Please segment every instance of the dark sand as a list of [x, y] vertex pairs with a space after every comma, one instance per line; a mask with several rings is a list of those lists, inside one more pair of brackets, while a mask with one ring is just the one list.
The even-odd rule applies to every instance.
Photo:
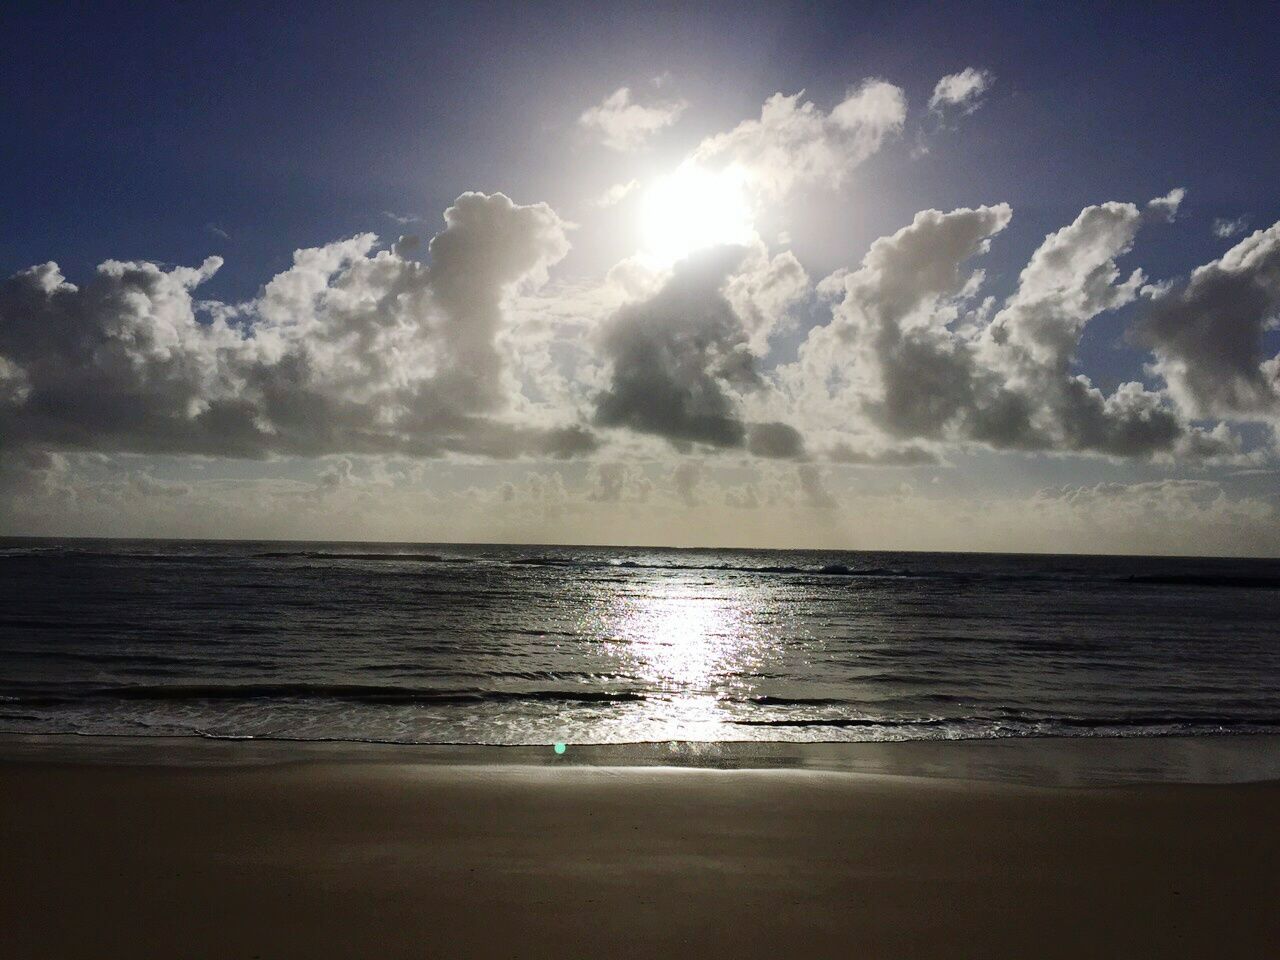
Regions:
[[[27, 740], [0, 748], [0, 953], [5, 957], [703, 957], [1262, 958], [1280, 955], [1280, 783], [1180, 784], [1042, 787], [1009, 782], [837, 772], [792, 766], [750, 769], [528, 763], [533, 752], [376, 750], [360, 753], [230, 744], [183, 754], [152, 745], [131, 756], [104, 744]], [[1009, 757], [1077, 748], [1027, 740], [1005, 750]], [[957, 744], [914, 750], [936, 768]]]

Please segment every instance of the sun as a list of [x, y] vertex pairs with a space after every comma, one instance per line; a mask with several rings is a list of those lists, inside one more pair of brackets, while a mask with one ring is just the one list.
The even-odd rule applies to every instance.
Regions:
[[672, 173], [655, 182], [644, 195], [641, 206], [641, 223], [643, 252], [657, 262], [669, 265], [697, 250], [719, 245], [748, 243], [756, 236], [742, 173], [734, 168], [712, 171], [693, 164], [685, 164]]

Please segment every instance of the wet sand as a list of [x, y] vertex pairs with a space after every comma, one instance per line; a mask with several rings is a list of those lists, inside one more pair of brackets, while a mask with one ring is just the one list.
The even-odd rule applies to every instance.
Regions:
[[[0, 957], [986, 957], [1264, 957], [1280, 942], [1280, 783], [1132, 783], [1104, 786], [1049, 786], [947, 775], [909, 776], [826, 769], [821, 765], [722, 763], [718, 767], [529, 762], [544, 753], [438, 749], [310, 750], [242, 743], [183, 751], [144, 745], [131, 754], [108, 742], [60, 743], [29, 737], [0, 749]], [[1010, 759], [1060, 748], [1049, 742], [1025, 741], [1002, 749]], [[957, 745], [943, 744], [928, 753], [931, 772], [943, 771]], [[1274, 741], [1263, 737], [1254, 749], [1274, 752]]]

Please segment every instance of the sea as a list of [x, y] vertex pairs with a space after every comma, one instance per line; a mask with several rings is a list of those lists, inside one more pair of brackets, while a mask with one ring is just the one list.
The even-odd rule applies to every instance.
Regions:
[[833, 552], [451, 544], [70, 540], [0, 538], [0, 732], [468, 744], [585, 744], [678, 741], [874, 741], [1103, 736], [1129, 737], [1280, 732], [1280, 560], [869, 552]]

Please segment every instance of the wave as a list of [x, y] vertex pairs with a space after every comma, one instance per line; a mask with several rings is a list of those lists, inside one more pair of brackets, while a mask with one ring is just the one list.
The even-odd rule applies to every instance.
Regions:
[[917, 726], [951, 727], [956, 730], [981, 726], [1004, 730], [1043, 733], [1064, 733], [1071, 730], [1116, 730], [1133, 732], [1143, 730], [1191, 731], [1280, 728], [1280, 714], [1256, 717], [1215, 715], [1138, 714], [1114, 717], [1086, 717], [1035, 715], [1008, 713], [993, 715], [971, 715], [951, 717], [789, 717], [762, 719], [736, 719], [728, 722], [740, 726], [793, 727], [884, 727]]
[[733, 720], [729, 723], [740, 726], [781, 727], [833, 727], [837, 728], [860, 727], [936, 726], [945, 725], [954, 722], [943, 718], [795, 718], [791, 719]]
[[1256, 576], [1227, 574], [1223, 575], [1201, 574], [1158, 574], [1154, 575], [1132, 575], [1124, 579], [1126, 582], [1149, 585], [1176, 586], [1231, 587], [1261, 589], [1280, 589], [1280, 577]]
[[338, 684], [275, 683], [264, 684], [136, 685], [92, 688], [73, 692], [49, 692], [21, 695], [7, 699], [27, 705], [61, 705], [89, 700], [218, 701], [327, 700], [375, 704], [401, 704], [414, 703], [459, 704], [512, 701], [537, 701], [599, 703], [643, 701], [649, 699], [645, 694], [633, 691], [551, 690], [497, 691], [493, 690], [422, 688], [376, 685]]
[[603, 560], [549, 556], [527, 556], [500, 562], [512, 566], [522, 566], [590, 569], [679, 571], [879, 580], [941, 580], [968, 583], [985, 581], [992, 584], [1042, 582], [1055, 583], [1092, 581], [1096, 582], [1144, 584], [1158, 586], [1213, 586], [1247, 588], [1280, 589], [1280, 576], [1257, 576], [1230, 574], [1176, 574], [1128, 575], [1071, 567], [1022, 573], [1002, 571], [896, 567], [860, 567], [839, 563], [806, 566], [668, 562], [652, 563], [633, 560]]
[[506, 561], [509, 565], [522, 566], [574, 567], [588, 569], [639, 570], [664, 570], [766, 574], [863, 577], [908, 577], [920, 575], [906, 569], [878, 568], [854, 568], [841, 564], [831, 564], [811, 566], [785, 565], [752, 565], [677, 563], [647, 563], [631, 560], [596, 560], [547, 556], [530, 556]]
[[374, 561], [414, 561], [428, 563], [455, 562], [468, 562], [464, 559], [454, 558], [446, 558], [438, 554], [424, 553], [331, 552], [321, 551], [269, 551], [252, 554], [251, 559], [296, 559], [301, 560], [324, 559]]

